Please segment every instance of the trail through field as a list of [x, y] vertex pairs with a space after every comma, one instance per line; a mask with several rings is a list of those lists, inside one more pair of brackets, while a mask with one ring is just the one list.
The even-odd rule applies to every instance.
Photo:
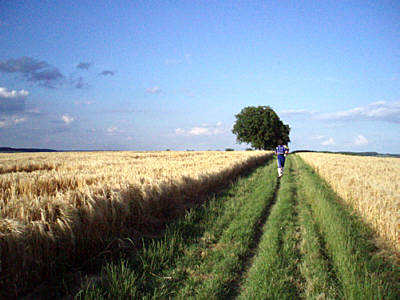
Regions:
[[145, 246], [142, 252], [118, 262], [111, 263], [104, 268], [101, 281], [83, 288], [76, 298], [93, 299], [124, 299], [129, 298], [152, 299], [400, 299], [400, 268], [377, 255], [377, 249], [372, 243], [372, 233], [351, 210], [340, 204], [340, 199], [317, 174], [295, 154], [288, 157], [285, 174], [282, 179], [278, 180], [275, 162], [270, 162], [247, 177], [240, 179], [228, 189], [198, 208], [192, 210], [181, 220], [169, 227], [164, 237]]
[[244, 279], [245, 273], [246, 275], [252, 264], [255, 255], [260, 243], [263, 232], [263, 227], [267, 220], [271, 210], [272, 206], [276, 201], [277, 193], [280, 187], [280, 181], [279, 179], [275, 188], [273, 196], [273, 200], [266, 206], [259, 221], [258, 222], [257, 226], [254, 231], [254, 235], [252, 239], [252, 242], [246, 254], [242, 260], [242, 268], [237, 276], [236, 280], [232, 281], [230, 286], [230, 290], [227, 298], [233, 299], [237, 297], [240, 290], [240, 286]]

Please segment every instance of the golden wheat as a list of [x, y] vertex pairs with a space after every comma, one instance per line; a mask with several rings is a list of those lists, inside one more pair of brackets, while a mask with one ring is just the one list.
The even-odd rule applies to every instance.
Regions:
[[229, 169], [235, 164], [244, 163], [247, 159], [262, 154], [255, 152], [235, 152], [229, 153], [219, 152], [99, 152], [97, 153], [61, 153], [39, 154], [6, 154], [0, 155], [1, 170], [0, 181], [1, 217], [17, 219], [23, 223], [27, 223], [37, 220], [37, 212], [43, 209], [43, 201], [57, 203], [61, 200], [64, 207], [70, 206], [75, 208], [81, 204], [74, 202], [72, 194], [80, 192], [88, 196], [103, 190], [123, 190], [132, 186], [140, 188], [144, 193], [150, 189], [166, 183], [172, 183], [178, 185], [187, 178], [196, 179], [218, 173], [225, 169]]
[[366, 223], [370, 224], [386, 244], [400, 252], [400, 159], [396, 158], [367, 157], [320, 153], [299, 153], [299, 155], [317, 171], [331, 186], [342, 199], [356, 210]]
[[68, 262], [87, 259], [100, 251], [115, 238], [133, 236], [180, 214], [203, 196], [235, 178], [239, 173], [264, 161], [271, 156], [270, 152], [249, 151], [219, 152], [215, 151], [201, 152], [166, 152], [101, 152], [0, 154], [0, 241], [1, 269], [0, 286], [12, 285], [22, 290], [27, 287], [27, 279], [33, 282], [40, 281], [44, 274], [48, 274], [55, 261], [64, 260]]

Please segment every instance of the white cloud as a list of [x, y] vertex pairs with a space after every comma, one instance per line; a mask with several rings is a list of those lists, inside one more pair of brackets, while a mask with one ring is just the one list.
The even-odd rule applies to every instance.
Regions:
[[176, 129], [175, 130], [175, 134], [178, 135], [184, 135], [186, 133], [184, 129], [178, 128]]
[[334, 112], [330, 113], [326, 113], [316, 112], [304, 109], [292, 110], [284, 110], [279, 112], [280, 115], [289, 117], [294, 116], [302, 116], [318, 120], [335, 121], [358, 121], [362, 120], [375, 121], [384, 121], [394, 123], [400, 123], [400, 101], [390, 102], [381, 101], [377, 101], [366, 105], [352, 108], [347, 110]]
[[214, 135], [216, 135], [221, 134], [225, 132], [224, 128], [220, 127], [216, 127], [218, 128], [214, 128], [212, 131]]
[[333, 120], [343, 120], [348, 119], [354, 117], [358, 115], [361, 115], [362, 111], [363, 111], [361, 107], [357, 107], [346, 111], [342, 111], [331, 113], [323, 113], [318, 115], [317, 118], [318, 119]]
[[335, 142], [333, 138], [332, 137], [327, 140], [322, 142], [321, 145], [327, 146], [330, 145], [335, 145]]
[[115, 126], [108, 128], [107, 131], [108, 134], [113, 134], [117, 132], [118, 130], [119, 129]]
[[39, 114], [42, 112], [37, 108], [33, 108], [29, 110], [26, 112], [33, 114]]
[[20, 117], [22, 118], [16, 118], [13, 120], [14, 124], [16, 124], [21, 123], [26, 121], [26, 118], [24, 117]]
[[279, 111], [279, 115], [287, 116], [300, 115], [311, 115], [315, 113], [313, 112], [308, 110], [302, 109], [294, 110], [296, 109], [290, 109], [292, 110], [287, 110]]
[[193, 127], [189, 132], [190, 135], [211, 135], [212, 133], [209, 128], [203, 127]]
[[13, 98], [13, 99], [18, 98], [24, 98], [28, 96], [29, 94], [29, 92], [25, 90], [21, 90], [19, 91], [13, 90], [9, 91], [5, 88], [4, 87], [0, 87], [0, 98], [4, 98], [8, 99]]
[[354, 145], [360, 146], [367, 145], [369, 143], [367, 139], [362, 135], [358, 135], [354, 141]]
[[156, 86], [148, 88], [146, 90], [147, 93], [156, 94], [161, 92], [161, 88], [159, 86]]
[[26, 121], [28, 119], [25, 117], [5, 117], [7, 118], [3, 118], [0, 122], [0, 128], [6, 128]]
[[210, 126], [206, 124], [199, 126], [192, 127], [191, 129], [187, 130], [180, 128], [175, 129], [175, 135], [180, 136], [186, 135], [187, 136], [203, 136], [207, 135], [209, 136], [214, 135], [218, 135], [222, 134], [226, 131], [223, 127], [223, 123], [220, 121], [214, 125]]
[[384, 101], [377, 101], [379, 102], [374, 102], [367, 105], [353, 108], [345, 111], [341, 111], [333, 113], [320, 114], [317, 119], [330, 120], [345, 120], [349, 121], [360, 120], [377, 120], [389, 122], [394, 123], [400, 123], [400, 101], [388, 103]]
[[74, 118], [68, 115], [69, 114], [64, 114], [62, 117], [63, 122], [68, 125], [74, 121]]
[[95, 104], [95, 101], [91, 101], [91, 100], [89, 101], [75, 101], [75, 105], [90, 105]]
[[[25, 99], [29, 94], [29, 92], [25, 90], [8, 90], [8, 89], [4, 87], [0, 87], [0, 113], [2, 113], [10, 115], [17, 113], [21, 113], [25, 111]], [[4, 127], [9, 123], [13, 123], [13, 121], [8, 120], [4, 126], [4, 123], [2, 127]]]
[[320, 140], [324, 138], [324, 136], [323, 135], [320, 135], [312, 137], [312, 139], [316, 140]]

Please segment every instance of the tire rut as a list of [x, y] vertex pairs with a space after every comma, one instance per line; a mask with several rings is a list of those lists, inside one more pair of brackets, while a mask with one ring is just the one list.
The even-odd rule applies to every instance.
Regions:
[[264, 209], [258, 222], [252, 238], [252, 243], [247, 252], [242, 259], [242, 268], [239, 272], [237, 278], [231, 282], [230, 287], [230, 291], [226, 298], [227, 299], [236, 299], [240, 292], [241, 283], [242, 283], [245, 275], [251, 266], [254, 257], [257, 252], [263, 233], [263, 228], [270, 214], [271, 209], [276, 202], [279, 189], [280, 189], [280, 178], [278, 178], [272, 197], [272, 201], [269, 202]]
[[295, 263], [296, 271], [296, 277], [294, 281], [297, 289], [297, 299], [301, 299], [304, 292], [305, 278], [303, 277], [299, 267], [303, 259], [300, 249], [302, 240], [302, 235], [300, 222], [299, 217], [299, 201], [300, 201], [298, 193], [299, 189], [298, 180], [298, 167], [297, 163], [293, 163], [291, 170], [293, 173], [294, 184], [293, 193], [294, 201], [293, 205], [294, 205], [295, 226], [296, 230], [295, 237], [296, 244], [294, 249], [297, 259]]

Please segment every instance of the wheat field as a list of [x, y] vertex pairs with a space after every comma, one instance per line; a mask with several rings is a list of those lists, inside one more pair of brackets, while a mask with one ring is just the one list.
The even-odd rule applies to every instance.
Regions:
[[13, 285], [21, 289], [26, 288], [28, 278], [30, 282], [39, 281], [51, 275], [53, 265], [63, 262], [70, 264], [87, 260], [96, 255], [118, 238], [141, 236], [154, 231], [166, 222], [183, 213], [185, 209], [201, 201], [202, 197], [228, 183], [244, 171], [264, 162], [272, 156], [272, 152], [258, 151], [242, 151], [222, 152], [218, 151], [196, 152], [184, 152], [164, 151], [162, 152], [79, 152], [0, 154], [0, 245], [1, 267], [0, 285]]
[[298, 153], [302, 158], [316, 170], [319, 175], [325, 179], [342, 199], [348, 204], [355, 209], [364, 220], [368, 224], [375, 230], [380, 238], [376, 241], [382, 243], [400, 253], [400, 159], [396, 158], [372, 157], [353, 156], [336, 154], [318, 153]]

